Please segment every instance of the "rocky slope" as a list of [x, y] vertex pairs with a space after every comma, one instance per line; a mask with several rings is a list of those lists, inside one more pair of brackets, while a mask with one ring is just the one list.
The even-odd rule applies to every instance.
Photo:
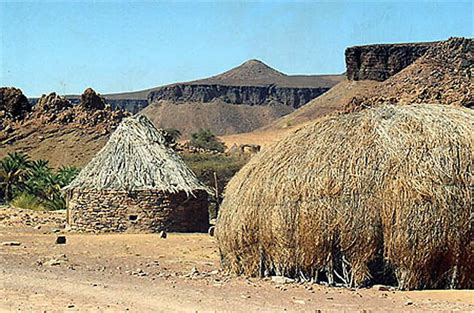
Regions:
[[89, 88], [83, 92], [79, 104], [73, 105], [69, 100], [54, 93], [42, 96], [36, 105], [14, 119], [2, 119], [3, 128], [0, 132], [0, 158], [4, 157], [7, 153], [17, 151], [26, 152], [35, 159], [41, 158], [50, 160], [51, 166], [70, 165], [85, 165], [92, 157], [105, 143], [110, 133], [114, 130], [121, 120], [130, 114], [121, 110], [115, 110], [105, 103], [104, 99], [93, 90]]
[[[384, 103], [400, 104], [404, 105], [414, 103], [429, 103], [445, 105], [458, 105], [468, 107], [474, 107], [474, 52], [473, 39], [465, 38], [451, 38], [445, 41], [429, 43], [385, 45], [378, 45], [350, 48], [346, 50], [347, 79], [335, 86], [331, 90], [310, 102], [301, 108], [254, 131], [246, 134], [225, 136], [223, 138], [227, 145], [247, 143], [262, 144], [269, 144], [281, 138], [287, 134], [324, 115], [336, 112], [352, 111]], [[354, 61], [354, 56], [357, 51], [362, 51], [360, 61]]]
[[218, 135], [247, 132], [265, 125], [274, 120], [295, 110], [327, 91], [341, 79], [341, 75], [311, 76], [295, 76], [287, 75], [277, 71], [257, 60], [250, 60], [235, 68], [216, 76], [187, 83], [168, 85], [152, 91], [148, 95], [148, 101], [150, 105], [141, 112], [150, 117], [158, 127], [167, 128], [179, 128], [185, 137], [201, 128], [209, 128]]

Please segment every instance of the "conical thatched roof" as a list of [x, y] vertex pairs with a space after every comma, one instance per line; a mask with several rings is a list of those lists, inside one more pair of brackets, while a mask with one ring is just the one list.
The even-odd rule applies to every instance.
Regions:
[[216, 231], [224, 267], [233, 272], [246, 275], [276, 274], [321, 281], [338, 282], [350, 286], [360, 286], [369, 283], [394, 283], [403, 288], [472, 288], [473, 261], [470, 240], [473, 234], [470, 225], [473, 200], [474, 110], [438, 105], [413, 105], [409, 106], [383, 106], [354, 113], [327, 116], [301, 129], [258, 154], [234, 176], [227, 186], [219, 215]]
[[198, 189], [209, 191], [196, 177], [177, 154], [170, 148], [165, 145], [164, 137], [145, 116], [135, 116], [124, 119], [102, 149], [65, 189], [133, 191], [138, 190], [154, 190], [172, 193], [183, 191], [190, 193]]

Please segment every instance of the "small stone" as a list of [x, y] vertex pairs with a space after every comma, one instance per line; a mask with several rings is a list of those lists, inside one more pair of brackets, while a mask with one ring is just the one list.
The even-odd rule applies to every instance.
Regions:
[[413, 302], [410, 300], [406, 302], [405, 303], [406, 306], [413, 305]]
[[209, 236], [214, 237], [215, 233], [215, 226], [211, 226], [208, 231]]
[[57, 236], [56, 240], [56, 244], [66, 244], [66, 236]]
[[55, 259], [52, 259], [48, 261], [45, 264], [45, 265], [53, 267], [51, 266], [57, 266], [61, 264], [61, 262], [60, 261]]
[[159, 237], [163, 239], [166, 239], [167, 237], [167, 233], [165, 231], [161, 231], [159, 234]]
[[60, 229], [56, 228], [51, 229], [51, 232], [54, 233], [59, 233], [60, 231]]
[[70, 304], [66, 307], [70, 308], [74, 308], [76, 306], [74, 304]]
[[20, 242], [16, 241], [5, 241], [7, 242], [2, 242], [2, 246], [20, 246], [21, 244]]
[[33, 228], [37, 230], [41, 229], [41, 225], [38, 225]]
[[301, 304], [304, 305], [305, 303], [305, 301], [303, 300], [296, 299], [292, 301], [297, 304]]

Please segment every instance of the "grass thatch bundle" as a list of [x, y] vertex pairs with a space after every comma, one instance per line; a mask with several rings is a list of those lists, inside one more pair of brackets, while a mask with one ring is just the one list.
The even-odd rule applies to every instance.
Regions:
[[183, 191], [190, 194], [197, 190], [211, 191], [198, 180], [193, 172], [188, 168], [184, 162], [171, 148], [166, 145], [164, 136], [146, 117], [139, 115], [123, 120], [104, 147], [65, 189], [70, 190], [76, 189], [87, 190], [110, 190], [121, 191], [156, 190], [171, 193]]
[[282, 275], [309, 280], [356, 286], [380, 282], [397, 284], [402, 289], [425, 288], [472, 288], [473, 272], [471, 214], [473, 206], [473, 156], [474, 112], [468, 109], [433, 105], [413, 105], [409, 106], [384, 106], [355, 113], [328, 116], [294, 133], [254, 157], [228, 184], [218, 220], [217, 235], [223, 266], [234, 273], [248, 275]]

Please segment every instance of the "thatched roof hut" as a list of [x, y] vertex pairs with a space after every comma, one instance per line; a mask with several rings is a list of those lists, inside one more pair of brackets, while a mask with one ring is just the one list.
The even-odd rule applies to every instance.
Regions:
[[207, 198], [209, 189], [201, 183], [175, 152], [166, 145], [163, 134], [144, 116], [135, 116], [123, 120], [104, 147], [65, 189], [70, 195], [69, 205], [70, 215], [70, 224], [80, 229], [100, 231], [122, 231], [131, 229], [139, 231], [158, 231], [166, 229], [172, 231], [206, 231], [208, 226]]
[[397, 284], [402, 289], [455, 287], [472, 288], [473, 259], [470, 241], [473, 237], [471, 212], [473, 207], [474, 113], [471, 109], [432, 105], [413, 105], [409, 106], [383, 106], [354, 113], [328, 116], [294, 133], [255, 156], [228, 184], [217, 223], [216, 232], [224, 268], [239, 274], [250, 275], [282, 275], [304, 279], [355, 286], [381, 282]]

